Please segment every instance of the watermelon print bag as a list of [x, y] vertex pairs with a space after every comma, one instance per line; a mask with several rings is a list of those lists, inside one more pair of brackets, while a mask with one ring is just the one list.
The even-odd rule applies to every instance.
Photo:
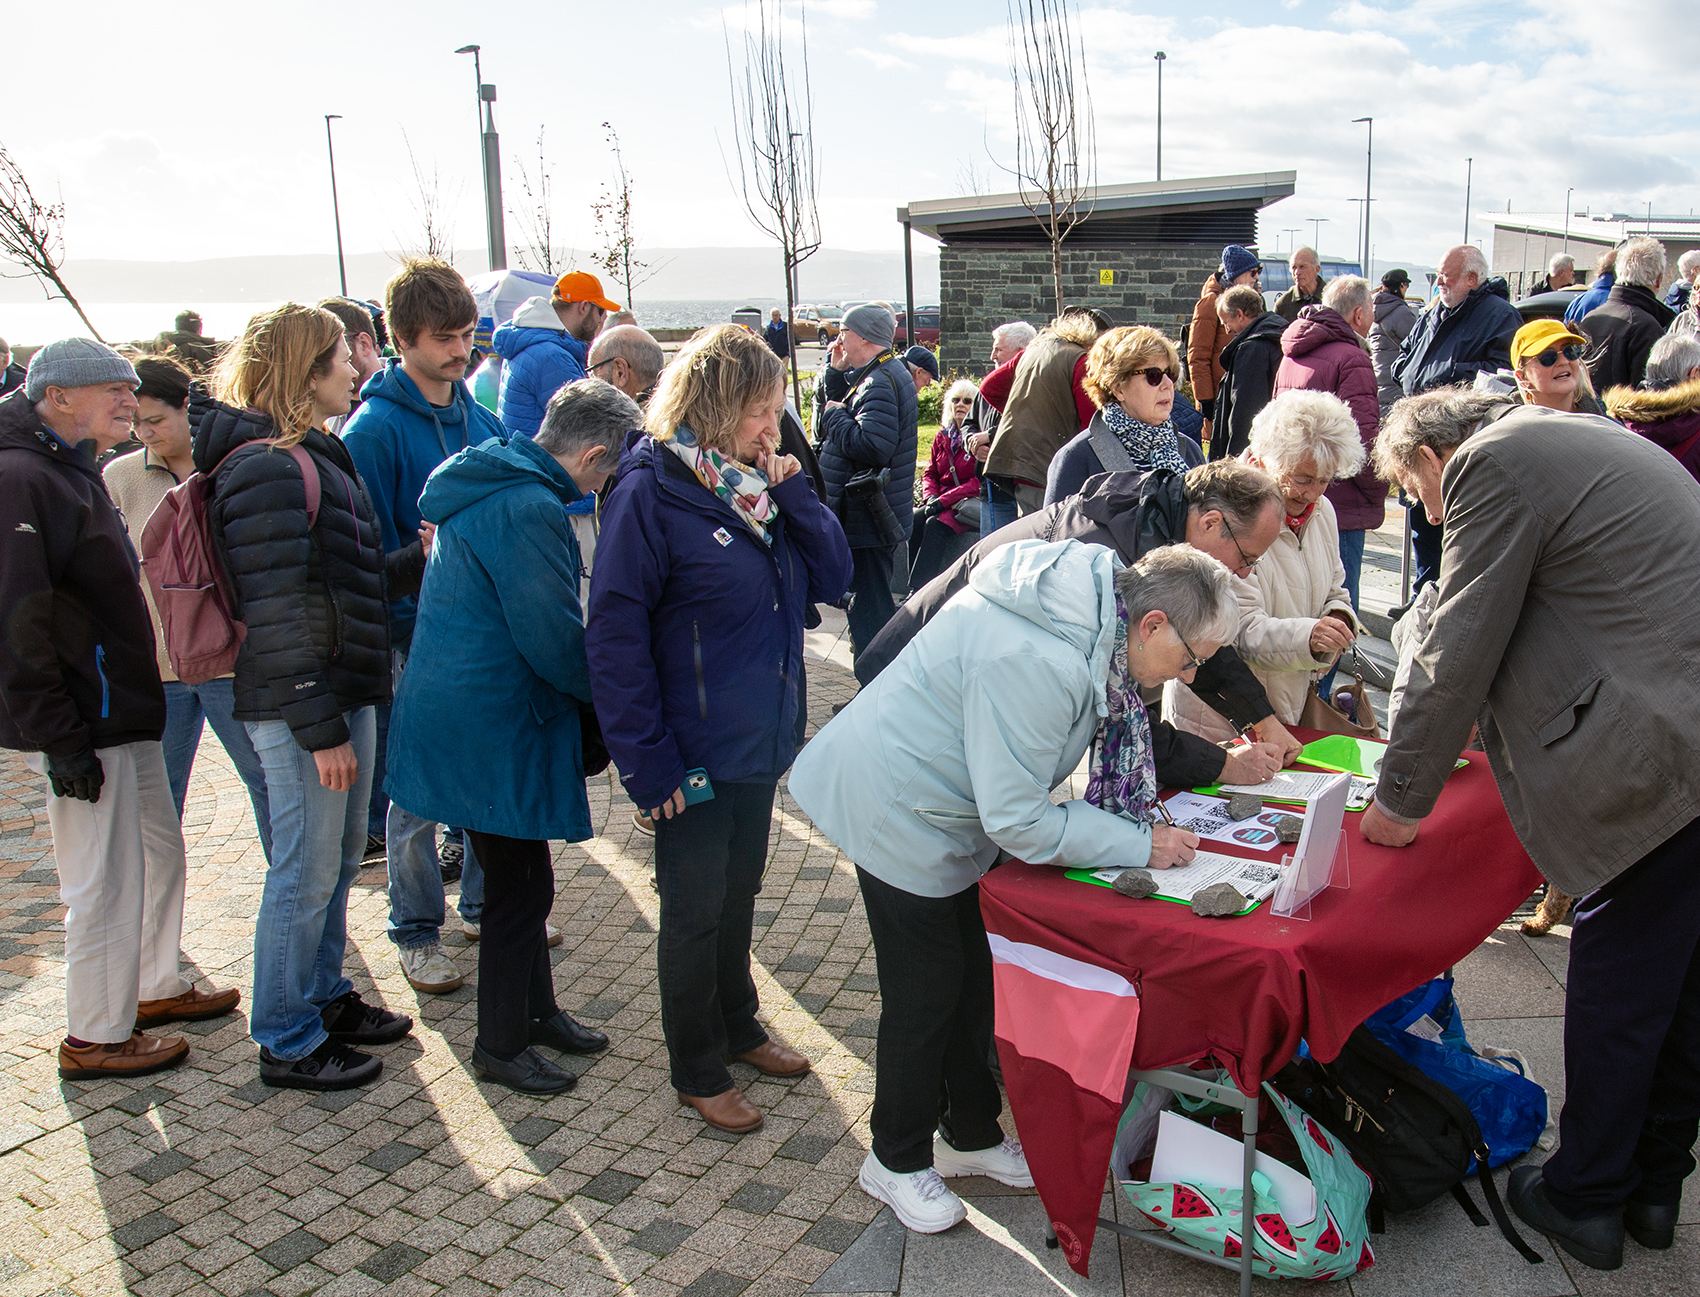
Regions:
[[[1288, 1227], [1275, 1201], [1258, 1193], [1255, 1204], [1254, 1273], [1280, 1278], [1318, 1280], [1346, 1278], [1373, 1265], [1366, 1214], [1371, 1191], [1371, 1181], [1340, 1144], [1304, 1112], [1266, 1084], [1262, 1088], [1296, 1140], [1317, 1196], [1317, 1217], [1303, 1226]], [[1230, 1188], [1186, 1184], [1122, 1181], [1122, 1187], [1134, 1207], [1176, 1239], [1216, 1257], [1233, 1260], [1242, 1257], [1243, 1189], [1237, 1185]], [[1141, 1096], [1136, 1096], [1123, 1121], [1141, 1118]]]

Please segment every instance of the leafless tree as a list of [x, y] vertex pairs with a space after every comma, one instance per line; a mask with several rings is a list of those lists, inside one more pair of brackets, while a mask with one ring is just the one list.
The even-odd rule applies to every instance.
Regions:
[[64, 280], [61, 271], [64, 251], [63, 230], [65, 215], [65, 202], [44, 203], [36, 198], [19, 164], [4, 146], [0, 144], [0, 258], [20, 266], [21, 273], [5, 277], [36, 277], [47, 291], [49, 300], [57, 297], [69, 303], [95, 338], [104, 340]]
[[990, 193], [990, 178], [987, 172], [981, 169], [975, 157], [970, 155], [959, 166], [957, 176], [957, 189], [960, 196], [978, 196]]
[[417, 158], [404, 128], [403, 135], [416, 185], [416, 193], [409, 198], [418, 224], [416, 228], [419, 237], [415, 240], [407, 240], [419, 254], [452, 262], [454, 256], [453, 228], [448, 216], [453, 204], [444, 200], [437, 165], [433, 160], [428, 173]]
[[656, 264], [642, 260], [636, 254], [636, 240], [632, 219], [633, 182], [624, 165], [617, 133], [609, 122], [603, 122], [614, 158], [616, 184], [603, 183], [601, 198], [591, 205], [602, 246], [591, 262], [624, 285], [624, 303], [629, 309], [635, 295], [635, 288], [659, 272], [666, 263]]
[[[729, 32], [726, 37], [727, 61], [734, 111], [734, 130], [743, 200], [754, 224], [780, 244], [784, 269], [787, 323], [794, 317], [796, 268], [820, 247], [817, 164], [812, 129], [812, 97], [808, 64], [806, 11], [801, 3], [797, 7], [800, 54], [795, 75], [788, 74], [780, 0], [757, 0], [755, 24], [746, 21], [743, 34], [743, 68], [734, 67]], [[800, 386], [793, 355], [791, 362], [793, 401], [801, 411]]]
[[1096, 169], [1095, 128], [1082, 38], [1077, 37], [1069, 0], [1007, 0], [1010, 75], [1014, 94], [1015, 164], [1004, 168], [1015, 177], [1020, 198], [1044, 231], [1050, 242], [1056, 309], [1063, 305], [1061, 245], [1071, 231], [1093, 211]]
[[525, 207], [508, 207], [508, 213], [519, 227], [521, 242], [514, 244], [514, 255], [518, 257], [521, 270], [537, 270], [546, 275], [562, 275], [573, 268], [573, 250], [568, 248], [564, 262], [555, 248], [555, 224], [551, 193], [555, 186], [555, 172], [543, 150], [543, 127], [537, 127], [537, 175], [535, 180], [525, 168], [525, 163], [516, 157], [513, 164], [519, 168], [519, 187], [525, 198]]

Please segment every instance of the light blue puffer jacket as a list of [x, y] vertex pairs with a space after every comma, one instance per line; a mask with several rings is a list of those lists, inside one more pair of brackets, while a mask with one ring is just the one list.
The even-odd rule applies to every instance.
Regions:
[[1121, 562], [1111, 549], [1079, 543], [1030, 540], [1003, 545], [975, 567], [968, 586], [939, 611], [898, 657], [804, 748], [793, 766], [788, 788], [808, 816], [853, 862], [890, 885], [920, 896], [953, 896], [978, 881], [1003, 851], [1025, 861], [1071, 867], [1142, 866], [1150, 855], [1150, 830], [1078, 800], [1055, 806], [1049, 793], [1076, 769], [1106, 711], [1106, 682], [1115, 629], [1113, 577]]

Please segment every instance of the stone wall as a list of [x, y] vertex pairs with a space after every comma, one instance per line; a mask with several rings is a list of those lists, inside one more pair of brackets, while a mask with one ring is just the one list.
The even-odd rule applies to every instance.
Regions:
[[[1005, 322], [1022, 318], [1042, 327], [1055, 314], [1049, 247], [995, 248], [945, 246], [940, 253], [941, 363], [942, 372], [981, 376], [987, 371], [992, 329]], [[1119, 323], [1153, 325], [1179, 343], [1181, 326], [1189, 322], [1203, 282], [1219, 263], [1220, 247], [1199, 245], [1072, 249], [1065, 243], [1063, 253], [1064, 300], [1103, 309]], [[1113, 271], [1114, 284], [1101, 284], [1101, 271]]]

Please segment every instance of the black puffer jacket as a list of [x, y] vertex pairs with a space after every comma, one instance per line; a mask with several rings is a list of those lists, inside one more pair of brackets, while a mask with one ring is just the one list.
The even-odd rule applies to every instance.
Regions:
[[304, 751], [337, 748], [350, 739], [343, 712], [390, 700], [390, 676], [387, 599], [418, 590], [424, 564], [418, 542], [385, 559], [373, 505], [342, 442], [315, 429], [302, 441], [320, 476], [321, 500], [317, 520], [309, 532], [304, 481], [293, 455], [262, 443], [276, 434], [267, 417], [197, 396], [191, 398], [189, 418], [195, 429], [194, 462], [203, 473], [216, 470], [212, 520], [234, 580], [248, 633], [236, 665], [234, 715], [242, 721], [285, 720]]
[[817, 416], [819, 460], [827, 491], [827, 504], [840, 519], [851, 549], [872, 548], [883, 544], [868, 509], [857, 501], [845, 502], [845, 483], [861, 470], [889, 468], [891, 475], [884, 494], [905, 536], [911, 530], [917, 447], [918, 399], [912, 375], [889, 351], [883, 351], [861, 369], [847, 372], [850, 393], [846, 404]]
[[1248, 446], [1252, 420], [1272, 400], [1275, 376], [1282, 360], [1281, 337], [1287, 322], [1273, 310], [1260, 315], [1224, 347], [1221, 360], [1225, 375], [1218, 385], [1209, 456], [1211, 460], [1239, 456]]
[[1593, 343], [1587, 363], [1594, 391], [1603, 394], [1615, 387], [1637, 387], [1643, 380], [1650, 352], [1675, 318], [1675, 312], [1661, 302], [1653, 292], [1642, 285], [1620, 281], [1611, 288], [1606, 304], [1585, 315], [1579, 329]]

